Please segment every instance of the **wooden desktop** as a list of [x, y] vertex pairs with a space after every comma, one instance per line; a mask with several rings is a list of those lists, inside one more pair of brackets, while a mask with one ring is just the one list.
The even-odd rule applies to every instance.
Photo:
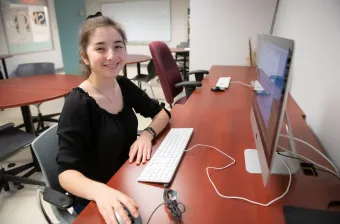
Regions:
[[[202, 81], [203, 87], [196, 90], [185, 105], [176, 105], [171, 111], [172, 116], [170, 124], [158, 137], [155, 142], [153, 148], [153, 154], [171, 128], [189, 127], [194, 128], [194, 133], [189, 143], [188, 148], [197, 144], [204, 144], [214, 146], [236, 159], [236, 164], [226, 169], [219, 171], [210, 171], [211, 178], [222, 195], [243, 197], [257, 202], [266, 203], [281, 195], [286, 189], [289, 180], [289, 176], [272, 175], [267, 186], [263, 185], [262, 176], [248, 173], [245, 168], [244, 155], [244, 149], [255, 148], [250, 121], [250, 112], [253, 95], [253, 91], [246, 87], [236, 83], [231, 83], [230, 88], [224, 92], [213, 92], [209, 89], [215, 85], [220, 76], [230, 76], [233, 81], [240, 81], [248, 83], [256, 77], [255, 67], [213, 66], [208, 76]], [[213, 149], [199, 146], [185, 153], [176, 175], [170, 188], [178, 192], [178, 201], [184, 203], [187, 210], [183, 214], [183, 223], [262, 223], [284, 224], [283, 205], [294, 205], [308, 208], [327, 209], [328, 201], [340, 199], [340, 180], [328, 173], [318, 172], [318, 177], [305, 176], [301, 170], [293, 176], [290, 190], [284, 198], [267, 207], [263, 207], [239, 200], [222, 198], [215, 191], [206, 174], [206, 166], [222, 167], [230, 163], [230, 159]], [[107, 184], [112, 187], [123, 192], [135, 200], [139, 207], [139, 212], [145, 224], [153, 211], [163, 200], [163, 185], [137, 182], [137, 178], [145, 166], [138, 166], [126, 162]], [[308, 127], [304, 119], [305, 115], [290, 96], [287, 107], [294, 135], [310, 143], [323, 151], [312, 131]], [[91, 202], [77, 218], [74, 223], [104, 223], [95, 203]], [[305, 145], [297, 143], [297, 152], [321, 164], [331, 168], [321, 157]], [[152, 217], [150, 223], [173, 223], [168, 211], [165, 206], [161, 206]], [[288, 145], [284, 139], [281, 144]]]

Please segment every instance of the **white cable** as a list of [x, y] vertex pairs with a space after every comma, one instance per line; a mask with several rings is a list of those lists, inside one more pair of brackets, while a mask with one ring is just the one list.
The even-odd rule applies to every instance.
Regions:
[[218, 195], [224, 198], [230, 199], [234, 199], [243, 200], [248, 202], [254, 204], [262, 206], [268, 206], [284, 197], [288, 192], [290, 188], [292, 176], [291, 171], [281, 158], [279, 158], [280, 160], [285, 166], [288, 169], [289, 173], [289, 182], [286, 191], [280, 196], [274, 199], [266, 204], [261, 203], [252, 201], [248, 199], [240, 197], [234, 196], [227, 196], [223, 195], [220, 193], [211, 179], [208, 170], [210, 169], [221, 170], [226, 168], [236, 163], [235, 159], [225, 153], [221, 151], [215, 147], [207, 145], [199, 144], [198, 144], [184, 151], [188, 151], [192, 149], [197, 146], [203, 146], [213, 148], [217, 150], [219, 152], [230, 158], [232, 161], [231, 163], [226, 166], [218, 168], [214, 167], [207, 167], [206, 170], [207, 175], [209, 180], [213, 186], [215, 190]]
[[243, 85], [249, 87], [253, 88], [253, 86], [248, 84], [242, 83], [244, 82], [237, 81], [233, 81], [229, 83], [238, 83]]
[[314, 161], [306, 157], [296, 153], [294, 153], [287, 149], [279, 145], [278, 144], [278, 148], [279, 148], [288, 152], [295, 156], [299, 157], [304, 160], [307, 161], [308, 161], [316, 166], [318, 166], [323, 169], [329, 171], [329, 172], [334, 174], [335, 175], [340, 178], [340, 176], [336, 173], [330, 169], [317, 163]]
[[[298, 138], [294, 137], [294, 141], [295, 140], [304, 144], [308, 146], [318, 153], [320, 155], [330, 163], [334, 169], [337, 174], [337, 176], [339, 176], [339, 172], [337, 168], [333, 162], [326, 156], [315, 147], [307, 142]], [[290, 138], [290, 136], [282, 134], [279, 135], [286, 138]]]

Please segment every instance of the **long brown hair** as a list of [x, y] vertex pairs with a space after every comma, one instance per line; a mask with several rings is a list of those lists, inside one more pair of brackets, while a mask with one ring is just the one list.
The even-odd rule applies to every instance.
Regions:
[[[100, 27], [104, 27], [108, 26], [112, 27], [118, 31], [121, 36], [123, 40], [124, 46], [126, 46], [127, 39], [125, 31], [122, 29], [121, 25], [110, 18], [105, 16], [96, 16], [98, 17], [91, 18], [86, 20], [82, 25], [80, 29], [79, 36], [79, 54], [83, 53], [87, 59], [88, 57], [86, 50], [89, 43], [89, 40], [96, 28]], [[91, 69], [89, 65], [86, 65], [82, 59], [80, 59], [80, 63], [82, 68], [82, 72], [86, 79], [87, 78], [89, 77], [91, 73]]]

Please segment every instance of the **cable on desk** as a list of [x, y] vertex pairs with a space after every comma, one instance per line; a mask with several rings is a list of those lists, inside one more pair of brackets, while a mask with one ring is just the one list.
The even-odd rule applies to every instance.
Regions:
[[[186, 212], [185, 211], [185, 205], [182, 203], [178, 203], [177, 200], [177, 192], [167, 188], [168, 185], [166, 184], [164, 185], [164, 189], [163, 196], [164, 202], [157, 206], [152, 213], [149, 218], [147, 222], [147, 224], [149, 223], [153, 215], [160, 206], [164, 204], [169, 210], [173, 219], [176, 224], [181, 222], [182, 218], [182, 213]], [[182, 205], [183, 207], [182, 211], [179, 206], [177, 205]]]
[[[339, 172], [337, 168], [333, 162], [326, 156], [315, 147], [307, 142], [301, 139], [294, 137], [294, 141], [295, 140], [304, 144], [308, 146], [314, 150], [314, 151], [320, 155], [330, 163], [334, 169], [337, 174], [337, 176], [339, 176]], [[290, 136], [282, 134], [280, 134], [281, 137], [290, 138]]]
[[149, 224], [150, 221], [153, 215], [161, 205], [165, 204], [166, 203], [162, 203], [158, 205], [154, 210], [150, 216], [147, 222], [147, 224]]
[[328, 168], [319, 164], [312, 160], [306, 157], [296, 153], [294, 153], [289, 150], [285, 148], [280, 145], [278, 145], [278, 149], [279, 148], [290, 153], [295, 156], [299, 157], [315, 165], [316, 166], [318, 166], [327, 171], [331, 173], [340, 178], [340, 176], [336, 173]]
[[268, 206], [284, 197], [288, 192], [290, 188], [292, 178], [292, 174], [290, 169], [289, 168], [280, 157], [278, 157], [283, 164], [284, 164], [287, 169], [289, 173], [289, 182], [286, 191], [280, 196], [274, 199], [266, 204], [261, 203], [250, 200], [245, 198], [234, 196], [227, 196], [223, 195], [220, 193], [211, 179], [209, 173], [209, 169], [220, 170], [222, 170], [236, 163], [235, 159], [225, 153], [213, 146], [205, 145], [201, 144], [197, 144], [185, 151], [188, 151], [198, 146], [200, 146], [209, 147], [214, 149], [228, 157], [233, 161], [227, 165], [223, 167], [215, 168], [217, 167], [207, 167], [206, 170], [207, 175], [209, 180], [213, 186], [215, 190], [218, 195], [224, 198], [230, 199], [234, 199], [243, 200], [248, 202], [254, 204], [262, 206]]
[[[276, 153], [282, 156], [295, 159], [300, 161], [304, 163], [308, 163], [308, 162], [304, 160], [294, 156], [291, 156], [285, 155], [279, 152]], [[336, 177], [340, 180], [340, 177], [331, 172], [330, 172], [326, 170], [315, 167], [316, 171], [317, 170], [331, 174]]]
[[249, 87], [253, 88], [253, 86], [249, 84], [246, 84], [242, 82], [238, 81], [233, 81], [229, 83], [237, 83], [243, 85], [247, 87]]

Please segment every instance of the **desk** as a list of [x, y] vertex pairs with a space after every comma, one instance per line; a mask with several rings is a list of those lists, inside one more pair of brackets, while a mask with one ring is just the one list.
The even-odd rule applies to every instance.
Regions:
[[151, 60], [151, 57], [146, 55], [130, 54], [129, 53], [126, 57], [125, 61], [125, 65], [123, 69], [123, 73], [126, 78], [127, 76], [127, 70], [126, 65], [130, 64], [134, 64], [137, 63], [137, 74], [141, 74], [140, 67], [140, 63], [145, 62]]
[[29, 105], [43, 102], [55, 99], [62, 97], [66, 95], [70, 92], [72, 88], [78, 86], [83, 80], [83, 78], [78, 76], [72, 75], [39, 75], [37, 76], [30, 76], [17, 78], [13, 78], [0, 81], [0, 109], [3, 109], [17, 107], [21, 107], [21, 111], [22, 113], [26, 131], [33, 133], [34, 129], [30, 110]]
[[[253, 93], [247, 88], [237, 84], [231, 84], [230, 89], [224, 92], [211, 92], [210, 90], [220, 76], [232, 76], [232, 79], [248, 82], [256, 77], [255, 68], [242, 67], [212, 66], [209, 75], [204, 78], [202, 88], [197, 89], [185, 105], [177, 105], [171, 110], [172, 118], [170, 124], [158, 137], [153, 147], [153, 154], [171, 128], [186, 127], [194, 127], [194, 133], [189, 143], [188, 147], [198, 144], [208, 144], [216, 147], [233, 157], [236, 161], [236, 165], [221, 171], [211, 172], [211, 177], [219, 190], [223, 195], [244, 197], [259, 202], [266, 203], [279, 196], [285, 191], [288, 181], [288, 176], [272, 176], [266, 189], [263, 185], [262, 176], [246, 173], [243, 150], [256, 147], [252, 134], [250, 120], [250, 112]], [[231, 163], [229, 159], [213, 149], [201, 147], [197, 147], [191, 151], [185, 154], [170, 189], [178, 191], [179, 201], [185, 204], [186, 210], [183, 216], [183, 223], [191, 224], [212, 223], [217, 224], [231, 223], [241, 223], [284, 224], [283, 205], [292, 205], [320, 209], [326, 209], [329, 201], [340, 199], [340, 181], [335, 177], [326, 173], [319, 173], [319, 177], [312, 177], [304, 176], [301, 170], [293, 176], [292, 183], [289, 193], [282, 199], [268, 207], [262, 207], [242, 201], [222, 198], [217, 195], [207, 177], [205, 170], [207, 166], [221, 167]], [[145, 166], [130, 165], [127, 161], [107, 184], [112, 187], [123, 192], [135, 200], [139, 207], [139, 211], [145, 224], [154, 209], [163, 201], [163, 189], [161, 185], [136, 182], [137, 178]], [[295, 136], [305, 140], [317, 147], [322, 148], [302, 117], [301, 109], [297, 108], [297, 104], [289, 103], [288, 110], [293, 130]], [[74, 223], [104, 223], [95, 203], [91, 202], [77, 218]], [[323, 165], [330, 167], [323, 159], [307, 147], [297, 143], [298, 152]], [[162, 206], [154, 214], [150, 223], [171, 223], [166, 209]]]
[[[3, 76], [0, 76], [0, 80], [3, 79], [8, 79], [9, 76], [8, 75], [7, 69], [5, 61], [6, 58], [9, 58], [13, 56], [11, 55], [0, 55], [0, 58], [2, 62], [2, 67], [3, 65], [4, 72]], [[0, 72], [1, 74], [1, 70]]]
[[183, 56], [183, 77], [186, 78], [187, 78], [186, 76], [186, 72], [187, 60], [188, 62], [187, 57], [189, 57], [189, 54], [190, 50], [185, 48], [170, 48], [170, 51], [173, 53], [181, 53]]

